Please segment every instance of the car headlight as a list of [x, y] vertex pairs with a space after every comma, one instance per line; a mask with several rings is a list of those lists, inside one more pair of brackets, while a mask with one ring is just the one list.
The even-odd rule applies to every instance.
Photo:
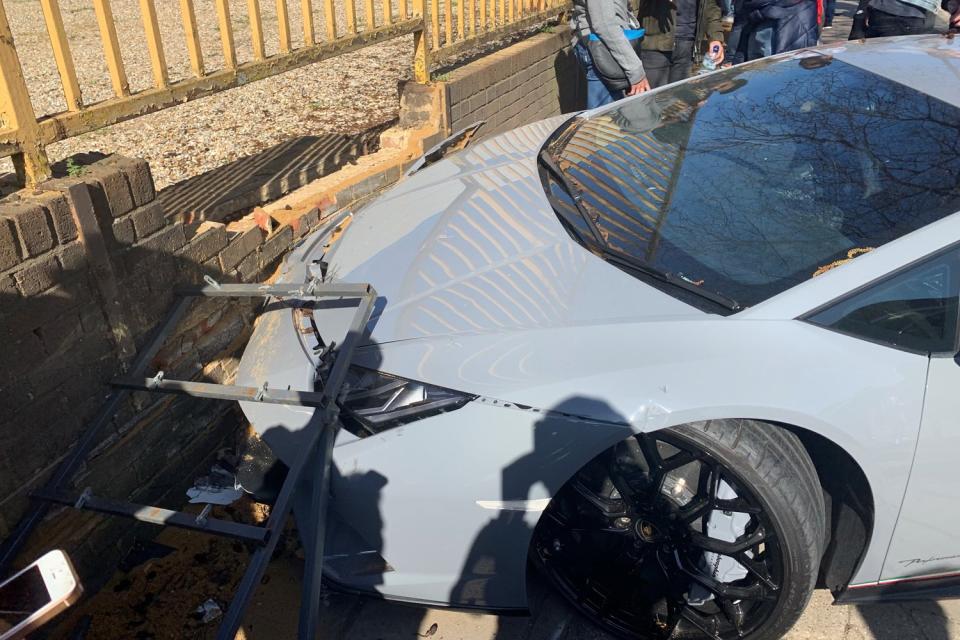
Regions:
[[340, 417], [345, 428], [358, 436], [362, 437], [442, 413], [459, 409], [476, 396], [356, 366], [350, 366], [345, 381], [346, 391], [341, 397], [340, 406], [341, 410]]

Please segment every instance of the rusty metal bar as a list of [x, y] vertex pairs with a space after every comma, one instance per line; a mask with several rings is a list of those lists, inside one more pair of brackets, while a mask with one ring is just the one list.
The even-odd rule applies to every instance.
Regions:
[[[268, 533], [265, 527], [214, 518], [202, 519], [196, 514], [187, 513], [154, 506], [125, 502], [91, 495], [82, 497], [83, 509], [107, 514], [125, 516], [146, 523], [187, 529], [242, 540], [261, 543], [266, 540]], [[62, 491], [52, 491], [42, 490], [32, 494], [34, 498], [67, 506], [75, 506], [81, 497]]]
[[365, 21], [364, 30], [367, 31], [376, 27], [374, 0], [365, 0], [364, 3]]
[[433, 49], [436, 50], [440, 48], [440, 24], [439, 20], [440, 8], [439, 0], [431, 0], [430, 11], [431, 36]]
[[337, 36], [337, 31], [336, 8], [334, 0], [324, 0], [324, 17], [326, 28], [327, 41], [335, 40]]
[[383, 0], [383, 14], [384, 24], [388, 25], [392, 24], [393, 20], [392, 9], [392, 0]]
[[463, 39], [466, 37], [465, 26], [466, 0], [457, 0], [457, 31], [459, 39]]
[[[310, 293], [309, 288], [309, 283], [293, 284], [230, 284], [224, 283], [216, 286], [208, 285], [176, 287], [175, 292], [177, 296], [187, 296], [213, 298], [261, 298], [267, 296], [282, 299], [311, 299], [325, 297], [361, 297], [367, 294], [369, 290], [369, 285], [349, 283], [343, 284], [322, 283], [322, 292]], [[127, 375], [136, 376], [136, 373], [132, 372]]]
[[127, 96], [130, 92], [129, 85], [123, 64], [114, 20], [109, 0], [93, 0], [94, 7], [104, 51], [104, 55], [114, 92], [117, 97]]
[[36, 117], [25, 82], [21, 65], [3, 5], [0, 2], [0, 116], [3, 128], [8, 129], [11, 141], [17, 149], [12, 158], [19, 184], [33, 185], [50, 177], [49, 163], [40, 138], [40, 134]]
[[228, 0], [215, 0], [215, 4], [218, 18], [218, 26], [220, 34], [224, 58], [224, 65], [227, 70], [234, 70], [237, 66], [236, 50], [234, 41]]
[[569, 2], [564, 2], [563, 4], [552, 8], [523, 17], [511, 24], [484, 32], [431, 53], [432, 63], [437, 66], [441, 65], [468, 50], [488, 44], [506, 37], [513, 33], [526, 29], [561, 16], [569, 8]]
[[469, 30], [471, 36], [475, 35], [476, 31], [476, 0], [461, 0], [467, 2], [468, 2]]
[[413, 4], [414, 18], [418, 19], [421, 25], [420, 29], [414, 32], [414, 54], [413, 75], [416, 82], [425, 83], [430, 81], [430, 50], [426, 28], [427, 23], [425, 14], [426, 12], [426, 4], [425, 0], [413, 0]]
[[[304, 37], [304, 46], [312, 46], [316, 41], [313, 11], [312, 0], [301, 0], [301, 10], [303, 23]], [[335, 39], [335, 22], [334, 25], [334, 35], [328, 39]]]
[[278, 24], [278, 31], [279, 49], [281, 53], [289, 53], [291, 49], [291, 41], [289, 19], [288, 8], [285, 0], [276, 0], [276, 8]]
[[409, 12], [408, 0], [399, 0], [399, 12], [400, 20], [405, 20], [408, 18]]
[[180, 0], [180, 5], [187, 47], [192, 69], [195, 76], [199, 78], [204, 75], [204, 66], [201, 45], [194, 7], [193, 0]]
[[[268, 404], [279, 404], [317, 407], [322, 406], [323, 393], [278, 389], [260, 389], [256, 387], [235, 386], [212, 383], [167, 379], [157, 381], [153, 378], [138, 378], [124, 377], [115, 379], [111, 382], [113, 386], [124, 389], [183, 395], [201, 398], [252, 402], [256, 401]], [[263, 393], [261, 397], [257, 399], [259, 393]]]
[[76, 111], [82, 108], [82, 98], [74, 64], [65, 32], [58, 0], [39, 0], [42, 10], [46, 26], [50, 39], [68, 110]]
[[[48, 144], [145, 114], [265, 78], [397, 37], [422, 31], [423, 19], [413, 18], [390, 26], [379, 27], [371, 31], [340, 38], [332, 42], [319, 43], [311, 47], [302, 47], [287, 55], [262, 61], [252, 61], [239, 65], [234, 69], [218, 70], [198, 79], [192, 78], [175, 83], [163, 89], [149, 89], [121, 99], [113, 98], [85, 108], [80, 112], [68, 112], [45, 117], [39, 120], [39, 144]], [[0, 149], [20, 146], [24, 135], [21, 131], [0, 130]], [[0, 67], [3, 63], [4, 41], [0, 24]], [[16, 95], [27, 96], [25, 87]], [[18, 129], [8, 125], [12, 120], [6, 120], [9, 129]], [[10, 52], [16, 54], [11, 45]]]
[[482, 33], [487, 32], [488, 0], [480, 0], [480, 14], [479, 19], [478, 30]]
[[453, 13], [453, 7], [452, 0], [445, 0], [444, 31], [446, 45], [453, 42], [453, 22], [454, 18]]
[[247, 0], [248, 12], [254, 60], [265, 60], [265, 51], [261, 12], [259, 2], [259, 0]]
[[157, 88], [163, 88], [169, 85], [168, 74], [162, 44], [161, 36], [157, 19], [155, 6], [153, 0], [140, 0], [139, 2], [147, 43], [154, 79], [154, 83]]
[[[198, 514], [175, 511], [161, 507], [118, 501], [93, 495], [90, 487], [78, 496], [69, 494], [62, 489], [72, 482], [79, 467], [85, 463], [101, 432], [114, 418], [129, 393], [126, 389], [115, 388], [92, 422], [39, 492], [33, 494], [31, 507], [0, 547], [0, 572], [6, 573], [54, 502], [78, 509], [118, 515], [161, 526], [174, 526], [255, 543], [256, 547], [217, 633], [217, 640], [234, 640], [254, 592], [260, 584], [290, 514], [295, 491], [309, 492], [309, 512], [297, 516], [309, 518], [309, 525], [300, 530], [306, 553], [306, 564], [301, 592], [298, 637], [305, 640], [315, 638], [318, 624], [332, 450], [338, 428], [336, 400], [342, 393], [347, 371], [372, 313], [378, 293], [367, 284], [329, 286], [313, 281], [300, 286], [304, 297], [313, 299], [334, 297], [346, 287], [362, 290], [346, 337], [332, 354], [332, 366], [321, 391], [284, 391], [317, 397], [310, 420], [302, 432], [306, 436], [296, 457], [292, 462], [271, 509], [266, 525], [260, 527], [209, 517], [212, 508], [209, 504]], [[182, 295], [158, 331], [153, 334], [147, 350], [138, 352], [133, 368], [140, 373], [167, 339], [194, 295], [223, 296], [222, 288], [212, 282], [212, 289], [203, 288], [197, 293]], [[270, 285], [247, 285], [240, 289], [234, 284], [231, 288], [241, 297], [268, 297]], [[204, 397], [246, 400], [242, 393], [238, 399], [235, 387], [223, 386], [219, 392], [212, 390]], [[8, 26], [0, 3], [0, 26]], [[203, 383], [210, 388], [221, 386]], [[153, 380], [163, 379], [160, 373]], [[315, 475], [305, 476], [305, 470]]]
[[355, 0], [343, 0], [344, 4], [344, 9], [348, 33], [351, 34], [357, 34], [358, 32]]
[[507, 11], [506, 6], [507, 0], [500, 0], [499, 4], [499, 8], [501, 25], [508, 25], [507, 15]]

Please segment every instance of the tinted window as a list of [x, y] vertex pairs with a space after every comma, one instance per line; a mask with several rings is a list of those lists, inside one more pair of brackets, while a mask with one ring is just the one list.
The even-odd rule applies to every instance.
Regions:
[[868, 251], [960, 209], [960, 109], [826, 55], [748, 65], [705, 76], [643, 98], [624, 101], [586, 120], [551, 151], [571, 182], [582, 192], [585, 209], [595, 218], [608, 247], [746, 305], [754, 304], [821, 273], [835, 261]]
[[928, 352], [953, 352], [955, 348], [960, 290], [960, 253], [955, 250], [924, 262], [850, 297], [808, 318], [811, 322], [859, 337], [915, 351]]

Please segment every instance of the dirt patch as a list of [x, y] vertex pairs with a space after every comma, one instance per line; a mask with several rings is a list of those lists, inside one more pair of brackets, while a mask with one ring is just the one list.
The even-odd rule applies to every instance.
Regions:
[[[65, 640], [96, 639], [213, 639], [246, 568], [252, 549], [242, 542], [180, 529], [166, 528], [154, 540], [139, 540], [121, 567], [98, 593], [88, 596], [56, 626], [52, 637]], [[244, 498], [230, 506], [215, 508], [210, 516], [250, 524], [264, 525], [269, 515], [269, 508]], [[301, 554], [296, 531], [291, 523], [282, 534], [273, 558], [295, 558]], [[215, 603], [215, 607], [208, 606], [207, 622], [200, 608], [209, 601]], [[187, 512], [200, 513], [199, 505], [191, 505]], [[269, 575], [263, 579], [263, 585], [269, 581]]]

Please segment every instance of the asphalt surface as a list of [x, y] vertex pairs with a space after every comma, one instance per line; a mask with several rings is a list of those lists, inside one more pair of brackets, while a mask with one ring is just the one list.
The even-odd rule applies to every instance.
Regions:
[[[321, 630], [317, 637], [326, 640], [354, 639], [371, 640], [414, 640], [421, 637], [439, 640], [614, 640], [571, 609], [562, 599], [538, 580], [531, 587], [531, 616], [505, 616], [483, 615], [420, 607], [337, 593], [327, 593], [321, 612]], [[800, 620], [785, 638], [789, 640], [960, 640], [960, 601], [926, 602], [861, 606], [833, 606], [830, 592], [817, 590]], [[269, 578], [254, 597], [243, 631], [246, 639], [281, 640], [296, 638], [297, 611], [302, 563], [293, 556], [274, 560], [268, 572]]]

